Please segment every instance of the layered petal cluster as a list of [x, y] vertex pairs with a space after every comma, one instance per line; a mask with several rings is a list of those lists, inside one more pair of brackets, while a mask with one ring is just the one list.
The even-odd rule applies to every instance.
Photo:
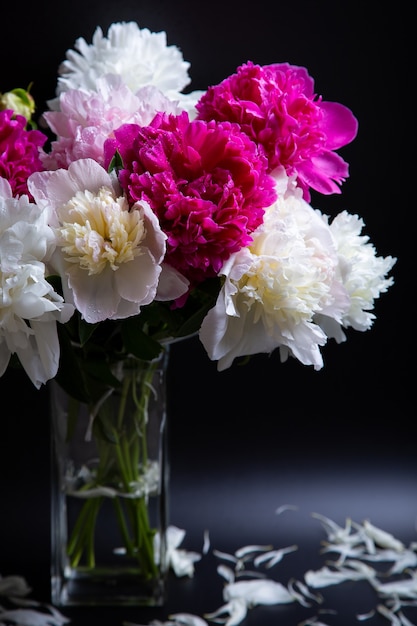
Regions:
[[92, 158], [103, 166], [104, 162], [103, 146], [106, 139], [113, 136], [113, 131], [125, 123], [134, 123], [148, 126], [158, 110], [176, 114], [182, 110], [177, 103], [168, 99], [154, 86], [141, 87], [135, 94], [122, 82], [120, 76], [107, 75], [97, 79], [95, 90], [71, 89], [60, 95], [60, 111], [46, 111], [43, 116], [50, 129], [58, 138], [51, 143], [50, 151], [41, 156], [45, 169], [67, 168], [72, 161], [83, 158]]
[[310, 201], [310, 188], [325, 194], [340, 193], [340, 185], [348, 176], [348, 164], [334, 151], [353, 141], [357, 133], [357, 120], [348, 108], [338, 103], [325, 101], [314, 94], [314, 82], [305, 68], [284, 63], [279, 63], [262, 66], [249, 62], [238, 67], [237, 71], [217, 85], [209, 87], [196, 106], [199, 119], [237, 122], [248, 136], [258, 143], [268, 158], [270, 172], [279, 166], [284, 166], [288, 175], [296, 175], [298, 184], [303, 190], [305, 200]]
[[27, 118], [9, 109], [0, 110], [0, 176], [8, 180], [14, 196], [28, 195], [27, 178], [33, 172], [40, 171], [44, 169], [40, 156], [40, 152], [47, 140], [47, 135], [36, 129], [27, 129]]
[[[105, 37], [101, 28], [97, 26], [90, 45], [82, 36], [75, 41], [74, 50], [66, 51], [66, 58], [60, 65], [56, 95], [71, 89], [80, 89], [95, 90], [98, 79], [107, 74], [120, 75], [124, 82], [134, 93], [143, 86], [152, 85], [156, 87], [171, 99], [185, 98], [180, 93], [191, 81], [188, 72], [191, 63], [184, 60], [181, 50], [176, 46], [168, 44], [165, 31], [155, 33], [146, 28], [141, 29], [136, 22], [120, 22], [111, 24]], [[55, 111], [59, 105], [59, 98], [47, 102], [50, 108]]]
[[[31, 176], [28, 183], [35, 200], [50, 216], [57, 240], [57, 247], [51, 262], [62, 278], [65, 300], [73, 303], [87, 322], [96, 323], [108, 319], [123, 319], [139, 313], [141, 308], [155, 299], [165, 254], [166, 236], [162, 231], [155, 215], [146, 202], [139, 202], [130, 208], [126, 198], [121, 191], [116, 179], [92, 159], [81, 159], [74, 162], [66, 169], [36, 173]], [[170, 289], [163, 294], [165, 298], [172, 299], [180, 296], [189, 287], [183, 277], [172, 276], [163, 284]]]
[[[350, 298], [350, 306], [342, 318], [341, 325], [345, 328], [353, 327], [356, 331], [365, 331], [370, 329], [376, 317], [373, 312], [375, 301], [383, 293], [387, 291], [394, 281], [393, 277], [388, 275], [396, 262], [396, 258], [391, 256], [383, 257], [377, 255], [377, 251], [367, 235], [363, 235], [364, 221], [358, 216], [343, 211], [331, 221], [330, 228], [337, 250], [343, 284]], [[333, 337], [339, 342], [347, 339], [341, 327], [335, 320], [320, 316], [320, 324], [329, 336]]]
[[55, 292], [46, 278], [46, 264], [54, 248], [54, 235], [46, 220], [46, 215], [25, 195], [15, 198], [10, 184], [4, 178], [0, 178], [0, 371], [0, 377], [5, 372], [12, 354], [16, 354], [27, 374], [36, 388], [55, 377], [58, 367], [60, 351], [56, 322], [66, 323], [72, 315], [74, 309], [71, 305], [65, 304], [61, 296]]
[[220, 270], [225, 279], [215, 306], [209, 311], [201, 326], [200, 338], [210, 358], [217, 361], [219, 371], [228, 368], [237, 357], [264, 352], [269, 353], [278, 348], [284, 361], [290, 353], [305, 365], [313, 365], [316, 370], [324, 366], [320, 349], [326, 342], [326, 334], [314, 320], [315, 314], [324, 313], [340, 323], [349, 307], [349, 297], [341, 281], [337, 251], [328, 225], [322, 218], [321, 214], [303, 200], [301, 190], [281, 172], [277, 180], [278, 200], [266, 210], [263, 224], [256, 230], [252, 244], [232, 255]]
[[267, 163], [265, 157], [259, 154], [256, 146], [236, 124], [190, 120], [187, 112], [177, 115], [157, 114], [149, 126], [125, 125], [115, 131], [115, 141], [106, 143], [107, 163], [117, 149], [122, 159], [123, 165], [119, 173], [120, 182], [132, 202], [146, 200], [155, 212], [167, 237], [166, 262], [187, 277], [192, 285], [217, 275], [226, 259], [252, 241], [251, 233], [262, 223], [264, 208], [272, 203], [276, 196], [274, 179], [266, 173]]

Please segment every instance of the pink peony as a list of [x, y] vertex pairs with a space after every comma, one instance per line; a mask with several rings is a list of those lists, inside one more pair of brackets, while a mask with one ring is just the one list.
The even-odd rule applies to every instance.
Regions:
[[304, 199], [310, 201], [310, 188], [325, 194], [340, 193], [339, 185], [348, 177], [348, 164], [333, 151], [351, 142], [357, 134], [357, 120], [348, 108], [338, 103], [324, 101], [314, 94], [314, 82], [305, 68], [284, 63], [261, 66], [249, 62], [240, 66], [235, 73], [217, 85], [210, 87], [197, 103], [198, 119], [237, 122], [245, 133], [258, 144], [268, 158], [270, 172], [282, 164], [289, 176], [296, 175], [298, 185], [303, 189]]
[[30, 173], [44, 170], [39, 154], [48, 137], [39, 130], [26, 130], [27, 119], [21, 115], [15, 114], [13, 110], [6, 109], [0, 111], [0, 177], [6, 178], [9, 181], [14, 198], [24, 194], [28, 195], [27, 183], [27, 179]]
[[178, 116], [158, 113], [148, 127], [126, 124], [115, 132], [115, 141], [107, 141], [106, 147], [108, 162], [117, 149], [124, 164], [119, 174], [120, 180], [132, 203], [144, 199], [151, 205], [168, 237], [165, 261], [189, 279], [192, 287], [207, 278], [216, 276], [229, 255], [252, 242], [251, 234], [263, 220], [264, 209], [276, 199], [274, 179], [266, 173], [267, 161], [259, 152], [255, 144], [235, 124], [189, 120], [188, 113], [184, 112]]
[[43, 117], [51, 130], [56, 134], [57, 139], [52, 142], [50, 152], [41, 157], [46, 169], [68, 168], [71, 162], [83, 158], [92, 158], [103, 165], [103, 147], [106, 139], [112, 136], [115, 129], [126, 123], [149, 124], [158, 110], [177, 114], [180, 110], [178, 104], [169, 100], [154, 86], [145, 86], [138, 90], [135, 94], [124, 84], [119, 76], [107, 75], [96, 80], [96, 91], [70, 89], [62, 93], [59, 99], [60, 111], [46, 111]]

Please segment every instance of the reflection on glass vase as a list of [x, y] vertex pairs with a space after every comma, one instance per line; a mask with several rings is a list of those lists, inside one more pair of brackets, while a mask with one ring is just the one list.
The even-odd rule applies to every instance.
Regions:
[[51, 538], [52, 560], [51, 583], [52, 603], [57, 606], [102, 605], [160, 606], [164, 602], [167, 571], [165, 538], [167, 521], [168, 479], [166, 416], [166, 377], [169, 353], [167, 347], [158, 360], [147, 362], [131, 358], [119, 363], [114, 373], [119, 382], [107, 392], [93, 408], [79, 402], [62, 390], [54, 380], [51, 384], [52, 462]]

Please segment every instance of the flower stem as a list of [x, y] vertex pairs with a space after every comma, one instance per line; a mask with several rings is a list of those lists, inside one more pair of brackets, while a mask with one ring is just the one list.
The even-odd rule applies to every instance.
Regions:
[[[140, 567], [144, 578], [150, 579], [158, 574], [158, 567], [155, 562], [154, 547], [154, 538], [156, 530], [151, 527], [148, 508], [149, 490], [155, 489], [149, 485], [149, 468], [147, 438], [149, 401], [151, 396], [155, 392], [152, 382], [158, 362], [140, 363], [131, 360], [121, 380], [121, 388], [104, 399], [96, 415], [97, 425], [93, 432], [97, 444], [98, 464], [95, 469], [89, 470], [89, 478], [80, 490], [91, 490], [92, 494], [83, 504], [74, 525], [68, 545], [68, 555], [72, 567], [84, 566], [93, 569], [96, 563], [95, 548], [95, 539], [97, 518], [105, 496], [96, 493], [103, 489], [114, 491], [112, 502], [114, 513], [126, 553], [130, 558], [134, 558]], [[112, 404], [117, 400], [116, 412], [112, 414]]]

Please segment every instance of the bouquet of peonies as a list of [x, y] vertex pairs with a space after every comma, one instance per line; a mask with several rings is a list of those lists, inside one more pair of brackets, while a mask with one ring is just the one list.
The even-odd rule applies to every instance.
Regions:
[[48, 109], [35, 119], [35, 105], [29, 89], [16, 89], [0, 94], [0, 376], [12, 365], [22, 366], [37, 389], [54, 377], [65, 389], [85, 400], [89, 392], [88, 377], [103, 375], [123, 354], [152, 361], [168, 340], [197, 333], [209, 357], [223, 370], [240, 357], [279, 350], [283, 362], [290, 356], [319, 370], [323, 365], [320, 349], [330, 338], [344, 342], [346, 328], [365, 331], [372, 327], [374, 300], [394, 282], [388, 275], [396, 259], [379, 257], [363, 230], [362, 218], [344, 211], [332, 218], [311, 205], [311, 193], [336, 194], [348, 176], [348, 165], [336, 151], [356, 138], [357, 120], [347, 107], [315, 95], [313, 79], [305, 68], [281, 62], [263, 66], [247, 61], [234, 74], [204, 91], [183, 92], [190, 83], [189, 66], [176, 46], [167, 45], [165, 32], [154, 33], [131, 22], [111, 24], [106, 36], [98, 26], [90, 44], [80, 37], [59, 68], [55, 98], [48, 101]]
[[[396, 259], [379, 257], [363, 230], [362, 218], [344, 211], [331, 218], [311, 205], [311, 193], [336, 194], [348, 176], [348, 165], [336, 151], [356, 138], [357, 120], [348, 108], [315, 95], [314, 82], [305, 68], [283, 63], [260, 66], [248, 60], [234, 74], [204, 91], [184, 91], [191, 81], [179, 48], [167, 45], [165, 32], [154, 33], [132, 22], [111, 24], [106, 37], [98, 26], [90, 44], [80, 37], [59, 68], [56, 93], [38, 118], [30, 89], [15, 88], [0, 95], [0, 377], [10, 366], [23, 368], [37, 389], [54, 379], [70, 400], [65, 438], [55, 445], [61, 452], [80, 423], [79, 407], [83, 406], [83, 445], [92, 440], [96, 447], [86, 461], [68, 462], [60, 478], [60, 499], [65, 490], [73, 524], [63, 565], [59, 565], [57, 577], [79, 568], [84, 581], [87, 569], [95, 581], [101, 570], [95, 549], [97, 518], [106, 498], [111, 499], [126, 557], [139, 563], [140, 574], [147, 581], [157, 578], [158, 563], [163, 565], [162, 537], [148, 515], [149, 498], [162, 492], [163, 466], [148, 450], [147, 433], [155, 369], [169, 342], [197, 333], [209, 357], [223, 371], [239, 358], [279, 350], [282, 362], [290, 356], [318, 370], [324, 365], [320, 351], [329, 338], [345, 341], [345, 329], [368, 330], [372, 325], [374, 300], [394, 282], [388, 275]], [[65, 516], [65, 507], [58, 501], [58, 516]], [[58, 589], [52, 599], [58, 604], [63, 600]], [[57, 522], [66, 539], [65, 521]]]

